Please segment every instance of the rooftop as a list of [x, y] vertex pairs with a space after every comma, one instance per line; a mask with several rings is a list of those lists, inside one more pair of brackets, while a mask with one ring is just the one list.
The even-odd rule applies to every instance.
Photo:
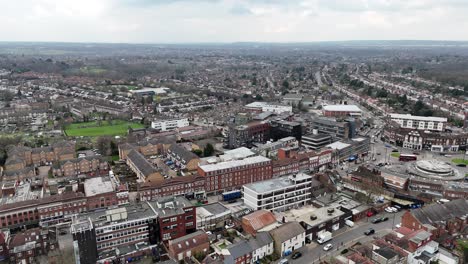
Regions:
[[84, 184], [84, 188], [85, 194], [87, 197], [105, 193], [113, 192], [114, 191], [114, 187], [112, 183], [109, 178], [100, 177], [97, 177], [93, 178], [89, 178], [85, 180]]
[[410, 114], [390, 114], [390, 117], [393, 119], [400, 119], [413, 120], [424, 121], [443, 122], [447, 122], [447, 118], [440, 117], [436, 117], [428, 116], [429, 117], [423, 116], [414, 116]]
[[240, 160], [235, 160], [222, 162], [214, 164], [204, 165], [199, 166], [203, 171], [208, 172], [226, 169], [242, 166], [245, 166], [263, 162], [268, 162], [271, 160], [267, 158], [262, 156], [252, 156], [254, 157], [250, 157]]
[[158, 215], [158, 216], [163, 217], [167, 217], [180, 214], [183, 214], [184, 212], [183, 208], [194, 206], [185, 197], [179, 196], [169, 196], [167, 197], [162, 197], [152, 201], [148, 202], [147, 202]]
[[339, 150], [344, 149], [352, 145], [350, 144], [345, 143], [338, 141], [327, 145], [325, 146], [332, 149], [337, 149]]
[[308, 180], [312, 180], [312, 176], [303, 173], [299, 173], [296, 175], [294, 175], [282, 177], [264, 181], [257, 182], [245, 185], [244, 184], [244, 188], [247, 188], [254, 191], [258, 193], [272, 192], [273, 191], [284, 189], [291, 186], [294, 186], [296, 181]]
[[354, 112], [362, 112], [360, 108], [355, 105], [327, 105], [322, 107], [326, 111], [337, 111]]

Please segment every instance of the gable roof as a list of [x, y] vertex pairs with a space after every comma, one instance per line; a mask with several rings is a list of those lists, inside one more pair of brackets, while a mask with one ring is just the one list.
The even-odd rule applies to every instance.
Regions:
[[128, 158], [141, 172], [144, 176], [147, 176], [158, 171], [154, 168], [148, 160], [146, 160], [144, 156], [140, 153], [134, 150], [131, 150], [127, 156], [127, 160]]
[[191, 161], [193, 159], [198, 159], [199, 157], [195, 154], [176, 144], [172, 144], [169, 149], [170, 151], [178, 156], [187, 162]]
[[459, 217], [468, 217], [468, 200], [462, 199], [457, 199], [459, 200], [454, 200], [445, 204], [435, 204], [431, 205], [411, 211], [412, 215], [420, 222], [423, 224], [431, 224], [439, 222], [445, 222], [445, 221]]
[[197, 231], [195, 232], [169, 241], [169, 247], [177, 254], [180, 252], [185, 252], [183, 251], [189, 250], [200, 245], [204, 243], [209, 243], [209, 239], [207, 234], [205, 232], [201, 231]]
[[253, 251], [263, 247], [273, 242], [273, 240], [269, 233], [267, 232], [259, 232], [258, 234], [257, 232], [255, 239], [251, 239], [249, 242], [249, 244]]
[[259, 230], [267, 226], [276, 222], [276, 219], [272, 212], [265, 210], [259, 210], [254, 212], [243, 217], [243, 221], [241, 222], [247, 222], [253, 229], [254, 231]]
[[284, 224], [277, 228], [270, 231], [270, 233], [274, 240], [278, 242], [283, 242], [290, 239], [295, 237], [305, 232], [304, 228], [297, 222], [293, 221], [295, 222], [289, 222]]

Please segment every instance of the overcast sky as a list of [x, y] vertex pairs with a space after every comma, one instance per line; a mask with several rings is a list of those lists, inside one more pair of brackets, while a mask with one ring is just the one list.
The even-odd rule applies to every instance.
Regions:
[[397, 40], [401, 39], [432, 40], [468, 40], [468, 0], [0, 0], [0, 41], [43, 41], [88, 42], [157, 43], [258, 41], [263, 42], [294, 42], [352, 40]]

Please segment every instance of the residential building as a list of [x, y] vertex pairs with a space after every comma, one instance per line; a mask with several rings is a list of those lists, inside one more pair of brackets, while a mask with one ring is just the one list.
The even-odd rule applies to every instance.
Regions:
[[27, 230], [23, 232], [18, 233], [12, 237], [8, 245], [8, 251], [9, 259], [10, 263], [17, 263], [32, 264], [38, 262], [38, 257], [42, 255], [47, 255], [50, 251], [54, 250], [58, 250], [58, 244], [56, 230], [43, 229], [39, 228], [33, 228]]
[[270, 139], [270, 123], [263, 121], [254, 121], [243, 125], [237, 125], [239, 126], [230, 125], [229, 128], [227, 142], [227, 146], [232, 149], [235, 148], [244, 147], [242, 146], [251, 147], [255, 143], [263, 143]]
[[362, 110], [358, 107], [355, 105], [326, 105], [324, 106], [323, 107], [323, 115], [329, 117], [338, 117], [351, 116], [358, 117], [362, 115]]
[[126, 161], [131, 170], [136, 173], [137, 177], [140, 182], [145, 182], [148, 178], [157, 179], [152, 181], [154, 182], [159, 181], [163, 181], [164, 179], [158, 171], [142, 154], [132, 149], [127, 155]]
[[269, 232], [274, 242], [274, 249], [276, 253], [282, 257], [283, 256], [291, 254], [294, 251], [299, 249], [305, 245], [305, 231], [303, 227], [297, 222], [293, 221], [294, 222], [288, 222], [270, 231]]
[[242, 185], [263, 180], [271, 179], [272, 173], [271, 160], [262, 156], [255, 156], [237, 160], [224, 161], [215, 164], [201, 165], [198, 168], [198, 174], [206, 179], [205, 183], [207, 192], [217, 192], [235, 189], [240, 189]]
[[189, 202], [186, 198], [179, 196], [173, 196], [171, 197], [162, 197], [152, 201], [148, 202], [158, 216], [158, 220], [161, 240], [165, 242], [169, 240], [176, 239], [196, 231], [196, 207]]
[[327, 145], [332, 143], [332, 138], [333, 137], [328, 134], [307, 134], [302, 137], [301, 144], [303, 147], [314, 150], [318, 150]]
[[307, 204], [311, 198], [311, 192], [310, 192], [312, 176], [303, 173], [299, 173], [288, 176], [264, 181], [261, 181], [248, 184], [243, 186], [243, 200], [246, 205], [255, 210], [261, 210], [261, 209], [277, 211], [284, 211], [292, 208], [296, 208]]
[[389, 116], [391, 121], [393, 121], [397, 123], [403, 128], [422, 130], [433, 131], [444, 131], [447, 123], [447, 118], [438, 117], [414, 116], [410, 115], [412, 114], [390, 114]]
[[199, 157], [195, 154], [176, 144], [172, 144], [167, 151], [167, 157], [173, 161], [173, 162], [183, 170], [192, 171], [196, 170], [200, 161]]
[[63, 161], [55, 162], [52, 170], [54, 176], [61, 177], [72, 177], [80, 175], [94, 176], [107, 174], [109, 170], [109, 166], [107, 161], [100, 156], [90, 156], [88, 157], [80, 158]]
[[171, 145], [176, 143], [173, 141], [164, 137], [160, 138], [154, 138], [142, 140], [132, 144], [128, 143], [120, 144], [119, 147], [119, 158], [126, 161], [128, 153], [132, 150], [139, 152], [144, 156], [148, 156], [161, 155], [165, 154]]
[[290, 105], [296, 107], [300, 105], [304, 96], [301, 94], [285, 94], [282, 99], [282, 102], [287, 105]]
[[256, 144], [256, 147], [252, 148], [253, 151], [258, 154], [263, 156], [270, 157], [276, 157], [277, 153], [280, 148], [289, 147], [298, 147], [299, 144], [295, 137], [286, 137], [278, 140], [274, 142], [268, 142], [264, 144]]
[[190, 258], [197, 253], [208, 254], [210, 246], [209, 238], [206, 232], [202, 231], [196, 231], [196, 232], [168, 241], [168, 252], [170, 256], [178, 261], [182, 261], [186, 258]]
[[467, 227], [468, 201], [465, 199], [459, 199], [443, 204], [436, 204], [425, 206], [425, 207], [405, 212], [402, 217], [402, 226], [412, 230], [417, 230], [422, 229], [432, 233], [435, 239], [446, 234], [456, 234], [461, 232]]
[[186, 118], [182, 118], [180, 119], [176, 119], [158, 120], [152, 121], [151, 126], [154, 129], [161, 131], [173, 130], [179, 128], [186, 127], [190, 125], [188, 119]]
[[272, 238], [268, 232], [259, 232], [256, 237], [251, 239], [247, 241], [243, 240], [234, 244], [229, 245], [226, 249], [226, 253], [224, 253], [223, 258], [223, 264], [238, 264], [247, 263], [251, 264], [260, 262], [263, 258], [274, 253], [274, 242]]
[[274, 242], [271, 236], [268, 232], [258, 232], [255, 237], [254, 239], [249, 240], [249, 244], [252, 249], [252, 256], [251, 258], [253, 263], [257, 263], [258, 262], [265, 257], [270, 255], [274, 253]]

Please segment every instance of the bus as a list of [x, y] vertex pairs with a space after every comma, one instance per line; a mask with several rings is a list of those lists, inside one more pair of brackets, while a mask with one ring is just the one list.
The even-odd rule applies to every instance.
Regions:
[[413, 154], [400, 154], [399, 159], [399, 161], [405, 161], [403, 162], [410, 161], [415, 161], [417, 160], [417, 156]]

